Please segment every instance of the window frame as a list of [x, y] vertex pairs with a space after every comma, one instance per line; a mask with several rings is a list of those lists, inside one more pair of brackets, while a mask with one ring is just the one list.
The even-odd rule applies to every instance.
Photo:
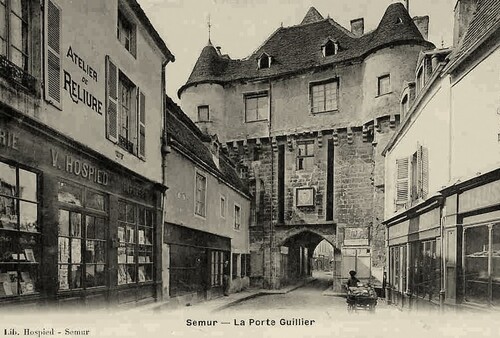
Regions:
[[[15, 193], [9, 195], [1, 193], [2, 198], [12, 199], [15, 204], [16, 218], [16, 228], [12, 229], [6, 227], [0, 228], [0, 234], [10, 234], [11, 241], [13, 238], [17, 247], [18, 246], [22, 235], [28, 235], [37, 236], [37, 244], [30, 250], [41, 248], [44, 234], [43, 227], [42, 211], [43, 205], [42, 200], [43, 172], [16, 162], [0, 157], [0, 163], [14, 168], [16, 177], [15, 189]], [[0, 296], [0, 299], [6, 299], [24, 297], [32, 295], [37, 295], [43, 292], [43, 285], [41, 285], [42, 275], [41, 273], [42, 263], [44, 259], [43, 250], [40, 250], [33, 263], [27, 258], [26, 249], [20, 253], [18, 252], [17, 260], [14, 260], [15, 270], [10, 268], [5, 269], [16, 272], [16, 294]], [[26, 171], [32, 174], [36, 175], [35, 183], [36, 187], [35, 201], [21, 197], [19, 193], [20, 181], [20, 170]], [[21, 201], [27, 203], [36, 204], [37, 208], [36, 215], [37, 221], [35, 231], [21, 229]], [[20, 254], [24, 255], [25, 259], [30, 261], [30, 266], [36, 269], [35, 274], [36, 281], [32, 279], [32, 274], [29, 275], [33, 287], [33, 291], [28, 293], [23, 294], [20, 282], [23, 278], [22, 274], [24, 265], [18, 264], [21, 261]], [[5, 266], [11, 265], [6, 262]], [[7, 271], [6, 274], [10, 273]]]
[[[197, 122], [210, 122], [210, 112], [209, 105], [199, 105], [197, 108]], [[201, 119], [200, 116], [200, 109], [205, 109], [206, 107], [206, 114], [207, 118], [205, 119]]]
[[242, 212], [241, 205], [235, 202], [234, 204], [233, 211], [233, 230], [238, 231], [242, 230], [241, 229], [241, 221], [242, 217], [241, 216]]
[[[138, 131], [133, 129], [132, 119], [133, 121], [133, 114], [135, 115], [136, 127], [137, 130], [139, 114], [137, 103], [137, 87], [124, 73], [119, 70], [118, 89], [118, 141], [118, 145], [130, 153], [135, 154], [135, 148], [137, 147]], [[122, 91], [125, 87], [129, 98], [129, 103], [128, 107], [124, 108]], [[127, 136], [122, 135], [123, 127], [123, 110], [127, 108], [126, 125]]]
[[220, 213], [220, 217], [224, 219], [226, 218], [227, 210], [227, 205], [226, 198], [225, 196], [221, 194], [220, 197], [220, 207], [219, 209]]
[[[109, 282], [110, 266], [109, 262], [110, 258], [110, 251], [108, 247], [110, 240], [109, 207], [109, 197], [106, 193], [66, 179], [58, 179], [58, 192], [62, 183], [78, 189], [81, 194], [81, 206], [57, 199], [57, 204], [58, 214], [64, 212], [68, 212], [68, 234], [64, 235], [58, 234], [58, 257], [60, 254], [60, 238], [65, 238], [69, 239], [69, 256], [70, 262], [68, 263], [57, 261], [58, 277], [58, 282], [57, 293], [63, 293], [72, 292], [80, 290], [105, 289], [109, 289], [111, 286]], [[73, 272], [72, 266], [81, 266], [80, 287], [72, 288], [70, 283], [67, 288], [63, 289], [60, 288], [59, 266], [68, 266], [67, 274], [70, 280]], [[89, 241], [100, 242], [104, 244], [104, 263], [91, 263], [87, 261], [85, 252]], [[104, 285], [91, 286], [87, 286], [86, 276], [87, 266], [104, 265]], [[94, 225], [96, 217], [102, 219], [104, 228], [104, 238], [89, 238], [87, 234], [87, 217], [94, 217]], [[89, 206], [88, 197], [89, 192], [97, 193], [104, 197], [102, 210]], [[74, 239], [80, 240], [81, 262], [71, 262], [72, 253], [71, 244]], [[72, 223], [71, 214], [80, 214], [80, 229], [81, 236], [73, 236], [71, 233]]]
[[[117, 19], [117, 32], [116, 37], [120, 44], [135, 58], [137, 54], [137, 42], [136, 44], [137, 38], [136, 36], [137, 32], [137, 27], [132, 21], [124, 12], [123, 8], [118, 8]], [[129, 47], [127, 48], [126, 44], [126, 40], [122, 42], [121, 33], [125, 31], [129, 33], [128, 41]]]
[[[378, 97], [392, 93], [391, 80], [390, 73], [386, 73], [388, 74], [384, 74], [377, 77], [377, 94], [376, 96]], [[385, 80], [386, 79], [389, 81], [387, 87], [387, 91], [383, 92], [381, 91], [382, 87], [381, 85], [381, 81]]]
[[[199, 170], [197, 169], [195, 170], [194, 181], [194, 215], [203, 219], [206, 219], [207, 210], [206, 206], [207, 196], [208, 180], [207, 175], [206, 175]], [[204, 186], [204, 194], [203, 199], [204, 197], [203, 206], [203, 214], [199, 214], [197, 210], [197, 204], [202, 202], [197, 200], [198, 196], [198, 177], [202, 177], [203, 178], [205, 183]]]
[[[313, 115], [316, 114], [335, 112], [339, 111], [340, 91], [340, 77], [337, 76], [335, 77], [323, 80], [311, 82], [309, 84], [309, 101], [310, 111]], [[330, 84], [336, 84], [335, 89], [335, 107], [332, 109], [327, 109], [326, 107], [327, 103], [326, 88], [325, 86]], [[322, 93], [323, 91], [323, 110], [315, 111], [314, 88], [318, 87], [323, 86]]]
[[[311, 168], [314, 164], [315, 152], [315, 140], [311, 139], [312, 140], [301, 140], [296, 142], [296, 170], [299, 171], [305, 170], [309, 170], [312, 169], [305, 165], [304, 159], [308, 158], [312, 158], [312, 163], [310, 164]], [[306, 146], [304, 150], [309, 150], [309, 146], [311, 146], [311, 154], [300, 155], [300, 147], [302, 146]]]
[[[31, 73], [31, 65], [32, 59], [30, 56], [32, 39], [31, 32], [32, 28], [31, 24], [32, 20], [31, 9], [31, 1], [27, 0], [20, 0], [21, 8], [21, 13], [14, 12], [12, 5], [12, 0], [4, 0], [5, 12], [5, 34], [6, 32], [5, 41], [2, 37], [0, 40], [4, 40], [5, 46], [5, 52], [0, 49], [0, 56], [3, 56], [10, 62], [20, 69], [29, 74]], [[19, 50], [18, 46], [15, 46], [12, 41], [12, 33], [13, 29], [11, 21], [12, 16], [14, 16], [20, 20], [22, 29], [21, 34], [21, 48], [26, 50]], [[12, 51], [13, 49], [20, 53], [23, 59], [24, 67], [21, 66], [12, 60]], [[22, 18], [23, 14], [26, 14], [26, 18]], [[24, 4], [27, 8], [22, 8]], [[27, 13], [22, 13], [24, 9]]]
[[[260, 91], [248, 93], [243, 94], [244, 102], [244, 115], [245, 123], [249, 123], [267, 121], [269, 120], [270, 112], [270, 99], [269, 94], [267, 90], [263, 91]], [[248, 117], [248, 111], [247, 107], [248, 103], [248, 100], [253, 100], [251, 99], [255, 99], [257, 100], [256, 119], [254, 120], [249, 120]], [[266, 112], [266, 116], [259, 118], [259, 114], [258, 103], [260, 98], [265, 98], [266, 100], [267, 107]]]
[[[338, 42], [328, 39], [328, 40], [322, 47], [322, 52], [324, 57], [332, 56], [337, 54], [339, 49], [339, 45]], [[333, 48], [333, 54], [331, 49], [331, 48]], [[330, 53], [327, 52], [330, 51]]]

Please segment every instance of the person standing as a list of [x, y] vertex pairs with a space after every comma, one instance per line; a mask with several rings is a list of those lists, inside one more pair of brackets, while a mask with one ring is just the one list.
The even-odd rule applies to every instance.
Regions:
[[228, 296], [229, 294], [229, 288], [230, 274], [230, 270], [229, 261], [227, 260], [225, 260], [223, 264], [223, 288], [224, 296]]

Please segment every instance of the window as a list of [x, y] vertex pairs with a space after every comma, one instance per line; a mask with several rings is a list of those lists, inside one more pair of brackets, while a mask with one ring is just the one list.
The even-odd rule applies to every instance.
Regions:
[[241, 259], [241, 273], [240, 275], [241, 277], [250, 276], [250, 254], [242, 254], [240, 255]]
[[429, 240], [416, 242], [412, 242], [410, 246], [411, 255], [409, 271], [410, 271], [409, 288], [413, 295], [431, 300], [437, 301], [439, 297], [441, 272], [440, 267], [440, 247], [439, 249], [440, 240], [433, 239]]
[[119, 70], [109, 56], [106, 56], [106, 91], [107, 95], [106, 108], [106, 137], [111, 141], [118, 144], [119, 146], [142, 159], [145, 159], [146, 145], [146, 130], [145, 126], [146, 120], [146, 99], [144, 93], [129, 79]]
[[23, 70], [28, 72], [28, 49], [29, 41], [28, 37], [29, 27], [28, 23], [30, 22], [29, 13], [29, 0], [0, 0], [0, 55], [5, 57], [10, 61]]
[[209, 107], [208, 105], [204, 105], [202, 106], [198, 106], [198, 122], [205, 122], [210, 121], [209, 111]]
[[396, 246], [390, 248], [390, 283], [393, 288], [397, 291], [402, 292], [400, 293], [406, 292], [407, 288], [407, 247], [405, 243], [404, 245]]
[[264, 53], [259, 57], [258, 62], [258, 68], [261, 69], [269, 68], [271, 64], [272, 61], [271, 56], [270, 56], [266, 53]]
[[125, 284], [149, 282], [153, 280], [153, 265], [154, 257], [153, 252], [154, 211], [135, 204], [123, 201], [119, 201], [118, 206], [118, 239], [119, 243], [118, 252], [118, 285]]
[[405, 95], [402, 100], [401, 103], [401, 117], [403, 118], [407, 113], [409, 109], [409, 102], [408, 95]]
[[226, 212], [226, 201], [225, 197], [221, 195], [220, 200], [220, 216], [223, 218], [225, 218]]
[[423, 64], [418, 70], [417, 74], [416, 85], [416, 89], [417, 95], [423, 89], [424, 85], [423, 67]]
[[195, 198], [196, 196], [195, 205], [195, 214], [200, 216], [205, 217], [206, 213], [206, 177], [201, 174], [197, 172], [196, 174], [195, 183]]
[[133, 125], [134, 120], [132, 115], [137, 113], [136, 112], [133, 106], [133, 98], [135, 91], [135, 86], [124, 76], [120, 73], [119, 86], [119, 145], [121, 146], [129, 152], [134, 153], [134, 144], [137, 138], [136, 131]]
[[396, 172], [395, 197], [396, 211], [401, 207], [407, 206], [412, 202], [427, 198], [428, 192], [428, 182], [429, 178], [428, 167], [428, 148], [419, 145], [417, 151], [409, 157], [397, 159], [396, 162]]
[[268, 95], [267, 92], [260, 92], [262, 93], [257, 93], [245, 95], [245, 122], [251, 122], [267, 120], [269, 111]]
[[234, 229], [236, 230], [240, 230], [241, 222], [241, 210], [240, 206], [235, 204], [234, 207]]
[[240, 255], [236, 253], [233, 253], [232, 256], [232, 279], [235, 279], [239, 276], [238, 271], [238, 266], [240, 265], [241, 268], [240, 261]]
[[105, 195], [72, 183], [59, 182], [58, 199], [60, 205], [59, 209], [58, 236], [58, 272], [59, 290], [82, 289], [103, 286], [107, 286], [106, 277], [108, 272], [107, 265], [107, 231], [108, 227], [107, 220], [107, 200]]
[[217, 286], [221, 286], [222, 284], [223, 274], [224, 252], [220, 251], [211, 251], [211, 260], [210, 264], [211, 268], [211, 285], [212, 287]]
[[117, 37], [120, 42], [132, 55], [136, 56], [136, 33], [134, 25], [127, 19], [121, 11], [118, 12], [117, 29]]
[[464, 226], [464, 265], [464, 301], [469, 302], [487, 305], [491, 305], [496, 307], [500, 306], [500, 223]]
[[338, 43], [330, 40], [324, 45], [322, 47], [323, 56], [329, 56], [337, 54], [338, 50]]
[[316, 113], [330, 111], [338, 109], [338, 80], [334, 80], [328, 82], [315, 84], [311, 85], [310, 89], [311, 101], [311, 112]]
[[32, 294], [39, 292], [41, 286], [39, 277], [40, 269], [39, 264], [42, 260], [41, 253], [41, 231], [39, 227], [39, 195], [38, 174], [7, 163], [0, 162], [0, 298], [12, 296]]
[[383, 75], [385, 76], [378, 77], [378, 87], [377, 94], [378, 96], [390, 93], [391, 89], [390, 88], [390, 75]]
[[312, 169], [314, 162], [314, 141], [302, 141], [297, 143], [297, 170], [308, 170]]

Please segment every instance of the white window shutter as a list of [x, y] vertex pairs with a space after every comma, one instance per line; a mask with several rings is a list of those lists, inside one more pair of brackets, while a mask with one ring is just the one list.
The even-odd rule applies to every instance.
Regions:
[[106, 137], [113, 142], [116, 143], [118, 139], [118, 69], [109, 56], [106, 56]]
[[51, 0], [45, 0], [44, 20], [45, 24], [44, 35], [45, 46], [44, 59], [44, 89], [45, 99], [50, 103], [62, 110], [62, 77], [61, 54], [61, 44], [62, 22], [61, 8]]
[[145, 113], [146, 103], [145, 96], [143, 92], [139, 90], [139, 99], [138, 110], [139, 120], [138, 127], [139, 125], [138, 136], [138, 153], [139, 157], [144, 159], [145, 157], [146, 139], [146, 131], [145, 124], [146, 122], [145, 117], [146, 111]]
[[428, 148], [421, 146], [420, 153], [421, 151], [421, 170], [422, 174], [421, 185], [421, 193], [423, 198], [426, 198], [428, 194], [429, 190], [429, 171], [428, 152]]
[[407, 203], [409, 198], [409, 171], [410, 163], [409, 158], [402, 158], [396, 160], [396, 205], [403, 205]]

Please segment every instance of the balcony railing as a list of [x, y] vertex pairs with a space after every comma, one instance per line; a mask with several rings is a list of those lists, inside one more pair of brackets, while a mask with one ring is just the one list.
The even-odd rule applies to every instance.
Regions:
[[7, 59], [4, 55], [0, 55], [0, 77], [4, 78], [11, 84], [16, 86], [20, 86], [28, 90], [29, 92], [34, 93], [36, 90], [36, 79], [25, 71]]

